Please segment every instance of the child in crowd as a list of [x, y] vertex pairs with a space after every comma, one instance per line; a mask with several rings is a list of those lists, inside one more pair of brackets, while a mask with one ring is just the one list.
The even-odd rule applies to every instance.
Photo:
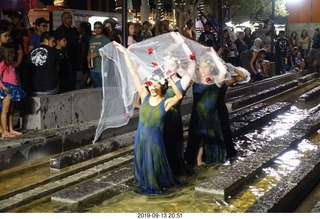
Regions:
[[73, 90], [72, 89], [71, 84], [71, 64], [65, 49], [67, 45], [66, 36], [62, 33], [58, 34], [60, 35], [55, 35], [56, 44], [55, 48], [57, 49], [59, 55], [59, 59], [58, 63], [59, 63], [58, 69], [58, 73], [59, 91], [61, 93]]
[[14, 60], [13, 62], [15, 52], [14, 47], [10, 44], [5, 44], [0, 47], [0, 78], [1, 76], [0, 85], [0, 96], [2, 103], [1, 122], [2, 134], [2, 138], [9, 138], [22, 135], [22, 133], [14, 130], [13, 127], [13, 101], [19, 101], [27, 95], [18, 85], [17, 77], [15, 72], [14, 65]]

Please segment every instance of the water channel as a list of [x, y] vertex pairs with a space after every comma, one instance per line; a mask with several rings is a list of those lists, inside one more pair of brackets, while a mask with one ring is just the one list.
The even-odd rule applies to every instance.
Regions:
[[[196, 174], [185, 179], [185, 184], [170, 191], [164, 194], [151, 196], [135, 194], [133, 182], [128, 184], [113, 193], [106, 194], [90, 201], [73, 206], [51, 202], [49, 196], [42, 198], [22, 207], [12, 210], [12, 212], [31, 212], [35, 213], [44, 212], [86, 212], [90, 213], [103, 212], [113, 213], [148, 212], [172, 212], [195, 213], [216, 213], [245, 212], [255, 200], [268, 191], [273, 187], [284, 177], [302, 161], [315, 151], [320, 148], [320, 132], [315, 133], [311, 138], [303, 140], [296, 148], [293, 148], [280, 155], [271, 165], [263, 169], [253, 180], [249, 182], [233, 197], [229, 197], [225, 200], [218, 199], [211, 195], [196, 192], [194, 188], [202, 179], [225, 169], [229, 166], [231, 162], [237, 162], [255, 152], [259, 147], [263, 147], [269, 141], [278, 136], [283, 135], [294, 125], [300, 120], [307, 116], [307, 109], [303, 109], [293, 105], [289, 110], [281, 114], [258, 129], [250, 130], [240, 137], [234, 138], [239, 154], [236, 159], [219, 166], [202, 166], [195, 169]], [[39, 168], [36, 172], [40, 174], [48, 171], [48, 167], [43, 167], [43, 169]], [[301, 211], [309, 207], [306, 203], [300, 210]]]

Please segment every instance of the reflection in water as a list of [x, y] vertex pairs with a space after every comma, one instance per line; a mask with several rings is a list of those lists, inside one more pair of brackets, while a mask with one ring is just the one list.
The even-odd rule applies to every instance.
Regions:
[[[176, 188], [168, 193], [150, 196], [137, 194], [133, 192], [133, 184], [128, 187], [123, 187], [114, 194], [110, 194], [80, 205], [71, 207], [53, 204], [47, 199], [37, 203], [19, 209], [20, 212], [108, 212], [112, 213], [133, 212], [174, 212], [197, 213], [240, 212], [244, 212], [260, 197], [272, 188], [278, 184], [280, 180], [294, 169], [303, 160], [319, 148], [319, 145], [312, 144], [308, 140], [304, 140], [295, 148], [293, 148], [284, 153], [275, 160], [273, 164], [265, 168], [236, 195], [225, 200], [216, 199], [212, 195], [195, 192], [194, 187], [204, 178], [215, 174], [224, 170], [230, 166], [230, 162], [220, 166], [211, 166], [210, 168], [203, 166], [196, 168], [196, 175], [186, 179], [186, 184]], [[266, 146], [268, 142], [276, 138], [289, 132], [289, 129], [295, 125], [300, 120], [307, 116], [307, 111], [292, 107], [289, 111], [279, 116], [260, 129], [252, 131], [244, 136], [235, 139], [236, 147], [239, 152], [239, 156], [232, 163], [239, 162], [256, 151]]]

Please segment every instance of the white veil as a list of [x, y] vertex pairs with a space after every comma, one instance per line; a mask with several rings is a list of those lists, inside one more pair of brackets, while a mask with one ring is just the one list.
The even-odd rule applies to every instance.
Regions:
[[[226, 73], [226, 69], [215, 51], [210, 47], [206, 47], [199, 43], [188, 39], [176, 32], [171, 32], [150, 38], [141, 42], [133, 44], [127, 49], [129, 56], [133, 63], [136, 71], [139, 75], [142, 87], [151, 75], [157, 74], [163, 78], [163, 68], [165, 60], [169, 57], [173, 57], [179, 60], [179, 68], [177, 72], [181, 77], [187, 75], [194, 81], [198, 83], [202, 83], [195, 73], [194, 69], [189, 68], [190, 63], [190, 59], [196, 59], [203, 56], [210, 58], [213, 64], [212, 78], [213, 80], [206, 84], [215, 83], [225, 80]], [[96, 142], [103, 131], [109, 128], [119, 127], [127, 124], [129, 120], [132, 116], [134, 111], [134, 97], [138, 89], [133, 82], [133, 78], [130, 73], [123, 53], [118, 50], [115, 46], [116, 42], [111, 42], [99, 50], [102, 57], [102, 83], [103, 97], [100, 118], [96, 131], [93, 143]], [[188, 57], [182, 47], [187, 46], [192, 53]]]

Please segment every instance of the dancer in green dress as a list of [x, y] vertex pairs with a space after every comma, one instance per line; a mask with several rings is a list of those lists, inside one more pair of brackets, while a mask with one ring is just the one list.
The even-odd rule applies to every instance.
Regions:
[[188, 165], [195, 165], [219, 163], [223, 163], [226, 159], [226, 150], [217, 109], [217, 100], [220, 87], [223, 82], [216, 84], [206, 84], [206, 82], [210, 82], [212, 78], [206, 77], [212, 73], [214, 64], [210, 57], [200, 57], [197, 61], [197, 69], [196, 71], [199, 78], [201, 78], [202, 83], [193, 83], [192, 87], [193, 91], [193, 106], [189, 126], [188, 141], [185, 155], [185, 159]]
[[[119, 51], [123, 52], [125, 60], [127, 64], [136, 86], [142, 102], [139, 113], [139, 121], [134, 143], [134, 171], [135, 179], [139, 187], [136, 191], [137, 193], [150, 194], [158, 194], [164, 192], [167, 188], [175, 186], [177, 182], [174, 177], [171, 170], [167, 159], [163, 137], [164, 121], [165, 116], [168, 110], [182, 99], [182, 94], [174, 82], [169, 76], [166, 81], [162, 76], [152, 74], [145, 83], [148, 86], [140, 87], [141, 81], [129, 56], [125, 48], [119, 44], [115, 44]], [[167, 80], [173, 88], [175, 94], [172, 98], [165, 98], [164, 95], [167, 89]]]

